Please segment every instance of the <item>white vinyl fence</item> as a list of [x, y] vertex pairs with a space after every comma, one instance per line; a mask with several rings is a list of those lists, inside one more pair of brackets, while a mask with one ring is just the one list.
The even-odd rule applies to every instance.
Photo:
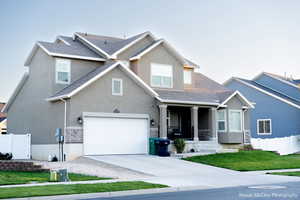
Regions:
[[6, 134], [4, 135], [0, 135], [0, 152], [3, 153], [12, 153], [13, 155], [13, 159], [30, 159], [31, 151], [31, 135], [29, 134], [18, 135], [14, 134]]
[[275, 151], [279, 153], [281, 155], [294, 154], [292, 153], [300, 152], [300, 135], [296, 135], [294, 136], [278, 138], [263, 139], [257, 138], [251, 138], [251, 143], [254, 148], [269, 151]]

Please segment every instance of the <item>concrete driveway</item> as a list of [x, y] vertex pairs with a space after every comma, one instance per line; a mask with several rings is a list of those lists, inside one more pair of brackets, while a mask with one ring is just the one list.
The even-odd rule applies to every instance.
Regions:
[[224, 187], [248, 185], [269, 184], [287, 182], [300, 181], [300, 178], [294, 177], [270, 175], [258, 174], [252, 174], [225, 169], [181, 160], [169, 157], [161, 157], [146, 155], [108, 155], [104, 156], [87, 156], [88, 158], [113, 165], [150, 175], [152, 176], [139, 179], [146, 181], [156, 183], [165, 184], [174, 187], [199, 187], [207, 188]]

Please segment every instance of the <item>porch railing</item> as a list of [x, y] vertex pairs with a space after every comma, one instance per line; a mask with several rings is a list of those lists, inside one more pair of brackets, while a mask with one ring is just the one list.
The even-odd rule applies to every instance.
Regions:
[[199, 129], [198, 132], [199, 140], [202, 141], [207, 141], [212, 140], [212, 134], [210, 129]]

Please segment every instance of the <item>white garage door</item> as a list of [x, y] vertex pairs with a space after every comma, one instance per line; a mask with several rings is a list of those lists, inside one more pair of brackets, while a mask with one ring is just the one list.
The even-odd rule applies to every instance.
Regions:
[[93, 155], [116, 154], [148, 154], [148, 119], [148, 115], [132, 114], [99, 113], [84, 113], [84, 131], [83, 135], [84, 145], [84, 155]]

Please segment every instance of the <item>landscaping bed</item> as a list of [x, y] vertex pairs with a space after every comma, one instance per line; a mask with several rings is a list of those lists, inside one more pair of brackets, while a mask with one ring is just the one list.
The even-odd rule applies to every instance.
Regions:
[[[0, 171], [0, 185], [6, 185], [19, 184], [36, 183], [49, 182], [50, 177], [50, 173], [48, 172], [25, 172], [5, 171]], [[69, 177], [70, 181], [79, 181], [98, 180], [104, 180], [109, 179], [111, 178], [106, 178], [94, 176], [83, 175], [81, 174], [69, 173]]]
[[37, 186], [25, 187], [3, 188], [0, 189], [0, 198], [17, 198], [26, 197], [43, 196], [60, 195], [75, 194], [88, 193], [107, 192], [122, 191], [131, 190], [146, 189], [157, 188], [161, 188], [168, 187], [164, 185], [148, 183], [140, 181], [136, 181], [132, 182], [122, 182], [108, 183], [86, 184], [57, 185]]
[[184, 158], [184, 160], [190, 161], [198, 163], [206, 164], [218, 167], [241, 171], [249, 171], [264, 170], [287, 169], [300, 168], [300, 155], [298, 154], [289, 155], [281, 156], [273, 152], [257, 150], [251, 151], [241, 151], [234, 153], [223, 153], [210, 155], [196, 156], [191, 157], [187, 158]]

